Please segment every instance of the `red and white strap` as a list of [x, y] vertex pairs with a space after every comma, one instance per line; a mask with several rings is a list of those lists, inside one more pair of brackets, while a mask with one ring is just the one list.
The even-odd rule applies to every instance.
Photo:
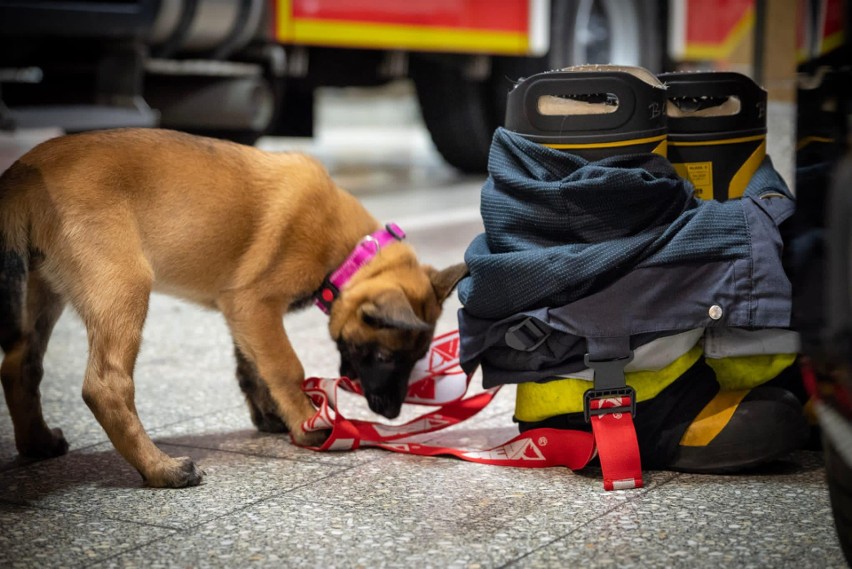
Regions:
[[[494, 465], [533, 468], [560, 466], [579, 471], [600, 451], [606, 490], [642, 487], [641, 468], [638, 461], [638, 446], [630, 447], [629, 432], [636, 446], [635, 430], [629, 413], [595, 415], [592, 421], [593, 432], [545, 428], [531, 429], [496, 447], [483, 450], [471, 450], [423, 444], [406, 439], [415, 435], [435, 432], [459, 423], [471, 417], [487, 406], [499, 391], [498, 387], [465, 398], [471, 378], [459, 366], [459, 333], [454, 331], [435, 338], [426, 357], [415, 365], [406, 402], [439, 407], [400, 426], [346, 418], [337, 410], [338, 393], [341, 389], [362, 395], [359, 385], [347, 378], [308, 378], [302, 388], [318, 408], [317, 414], [303, 425], [305, 430], [331, 429], [331, 434], [320, 447], [307, 447], [317, 451], [352, 450], [363, 447], [381, 448], [391, 451], [426, 456], [450, 455], [468, 461]], [[595, 400], [591, 403], [603, 408], [618, 406], [608, 400]]]
[[[631, 412], [617, 412], [592, 415], [590, 420], [597, 447], [606, 490], [623, 490], [643, 487], [642, 471], [636, 432]], [[621, 408], [630, 407], [631, 402], [629, 397], [591, 399], [591, 409]]]

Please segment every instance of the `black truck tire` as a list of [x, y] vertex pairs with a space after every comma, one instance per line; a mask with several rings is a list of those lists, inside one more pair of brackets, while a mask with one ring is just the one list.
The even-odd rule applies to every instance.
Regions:
[[654, 72], [662, 71], [665, 51], [665, 3], [639, 0], [553, 0], [551, 7], [551, 47], [547, 55], [540, 57], [491, 57], [491, 71], [483, 78], [471, 78], [464, 68], [469, 59], [457, 56], [424, 55], [411, 59], [411, 75], [415, 84], [424, 122], [438, 151], [448, 163], [464, 172], [479, 173], [486, 171], [489, 147], [493, 131], [504, 122], [506, 97], [517, 80], [542, 71], [586, 63], [611, 63], [643, 66]]
[[442, 58], [424, 57], [412, 62], [412, 76], [414, 80], [423, 120], [438, 151], [449, 164], [465, 173], [477, 173], [485, 170], [493, 131], [500, 122], [499, 113], [492, 90], [491, 79], [475, 80], [466, 78], [460, 65], [449, 63]]

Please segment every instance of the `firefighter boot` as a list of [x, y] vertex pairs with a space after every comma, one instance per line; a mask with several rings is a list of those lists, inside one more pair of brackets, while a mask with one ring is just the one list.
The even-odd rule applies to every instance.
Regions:
[[728, 473], [753, 467], [780, 457], [803, 446], [808, 438], [808, 426], [798, 399], [788, 391], [777, 387], [764, 385], [747, 390], [720, 391], [701, 411], [687, 427], [668, 466], [672, 470], [700, 473]]

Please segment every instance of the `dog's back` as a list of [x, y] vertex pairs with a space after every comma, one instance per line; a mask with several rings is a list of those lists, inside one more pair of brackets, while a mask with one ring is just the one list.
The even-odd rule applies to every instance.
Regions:
[[[20, 338], [25, 323], [24, 302], [30, 265], [35, 262], [42, 266], [41, 275], [54, 291], [65, 297], [72, 274], [69, 262], [81, 256], [107, 256], [110, 248], [135, 243], [140, 250], [158, 252], [149, 259], [139, 261], [152, 271], [157, 264], [187, 273], [196, 280], [205, 273], [198, 260], [226, 265], [247, 245], [233, 239], [233, 235], [251, 235], [251, 227], [233, 229], [235, 224], [251, 224], [252, 212], [246, 210], [258, 204], [245, 198], [268, 199], [254, 191], [259, 174], [246, 165], [248, 153], [252, 164], [263, 164], [266, 155], [250, 147], [158, 129], [122, 129], [59, 137], [40, 144], [17, 161], [0, 176], [0, 346], [6, 354]], [[181, 274], [166, 274], [164, 280], [181, 280]], [[144, 235], [154, 236], [155, 243], [142, 243]], [[209, 288], [222, 285], [211, 275]], [[205, 243], [208, 250], [199, 254], [198, 243]], [[175, 208], [176, 203], [185, 202], [188, 207]], [[217, 240], [218, 233], [229, 237]], [[232, 231], [219, 231], [227, 225]]]
[[[270, 260], [294, 216], [311, 216], [341, 199], [340, 193], [318, 162], [301, 154], [271, 154], [247, 146], [160, 129], [121, 129], [59, 137], [37, 146], [12, 166], [0, 179], [0, 234], [3, 241], [3, 273], [13, 280], [0, 287], [0, 296], [6, 298], [18, 290], [30, 250], [48, 259], [71, 259], [95, 255], [108, 259], [111, 247], [122, 246], [113, 256], [127, 255], [132, 244], [145, 256], [139, 260], [151, 273], [157, 288], [207, 305], [215, 292], [233, 285], [244, 264], [262, 264]], [[60, 293], [65, 294], [64, 280], [81, 277], [62, 274], [61, 268], [47, 262], [44, 275]]]

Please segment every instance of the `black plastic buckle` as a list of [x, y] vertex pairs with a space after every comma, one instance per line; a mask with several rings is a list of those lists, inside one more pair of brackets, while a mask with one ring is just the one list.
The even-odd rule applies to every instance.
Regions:
[[[589, 389], [584, 394], [584, 416], [586, 423], [590, 422], [592, 416], [614, 413], [625, 413], [629, 411], [633, 418], [636, 414], [636, 396], [634, 388], [627, 386], [625, 388], [608, 390], [601, 390]], [[617, 397], [630, 397], [630, 404], [621, 406], [595, 409], [591, 409], [591, 401], [598, 399], [614, 398]]]
[[525, 351], [532, 351], [536, 349], [550, 336], [550, 332], [542, 331], [535, 323], [531, 317], [527, 317], [520, 323], [509, 328], [504, 336], [505, 341], [508, 346], [516, 350]]
[[[630, 412], [631, 416], [635, 417], [636, 411], [636, 396], [634, 387], [626, 385], [624, 369], [633, 359], [633, 354], [631, 350], [629, 356], [606, 360], [591, 360], [589, 354], [584, 355], [584, 363], [594, 371], [594, 387], [584, 392], [584, 417], [586, 422], [590, 422], [592, 416], [605, 414]], [[596, 409], [591, 408], [591, 400], [610, 398], [615, 397], [630, 397], [630, 404], [615, 407]]]
[[406, 236], [405, 232], [397, 225], [392, 222], [385, 225], [385, 229], [396, 239], [400, 241], [404, 240]]
[[315, 296], [316, 300], [324, 307], [326, 312], [329, 312], [333, 301], [339, 296], [340, 292], [337, 286], [330, 281], [330, 273], [324, 279], [318, 291]]

